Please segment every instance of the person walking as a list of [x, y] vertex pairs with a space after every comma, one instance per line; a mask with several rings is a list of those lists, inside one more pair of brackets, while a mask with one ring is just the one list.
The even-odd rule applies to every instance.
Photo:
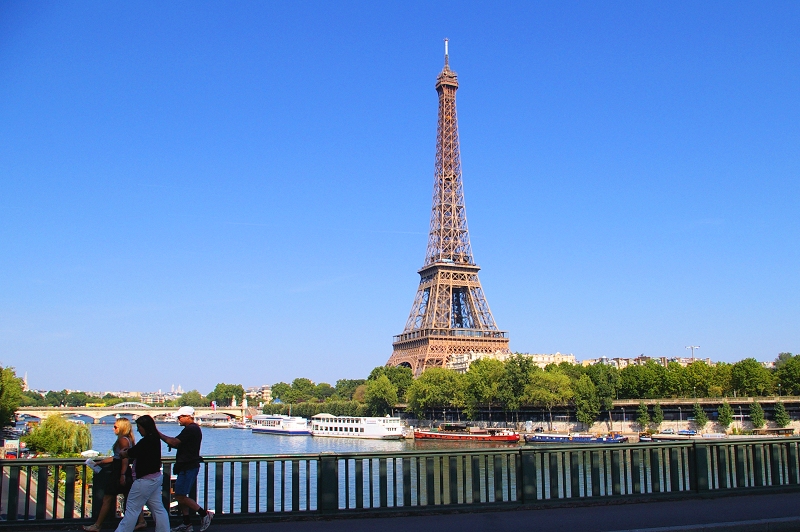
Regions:
[[[132, 473], [127, 459], [120, 456], [121, 451], [133, 446], [135, 442], [135, 438], [132, 432], [132, 426], [128, 418], [120, 418], [115, 421], [113, 429], [117, 437], [112, 448], [112, 456], [94, 462], [98, 465], [111, 465], [109, 477], [104, 490], [104, 494], [101, 508], [95, 523], [87, 526], [83, 525], [82, 530], [89, 532], [99, 532], [105, 519], [114, 506], [118, 495], [123, 494], [127, 496], [132, 484]], [[144, 517], [141, 513], [138, 522], [133, 530], [142, 530], [146, 528]]]
[[163, 504], [161, 495], [163, 479], [161, 471], [161, 447], [155, 422], [151, 416], [143, 415], [136, 419], [137, 429], [142, 437], [136, 444], [120, 452], [120, 457], [134, 460], [134, 472], [135, 478], [129, 492], [124, 515], [115, 532], [132, 532], [146, 503], [155, 520], [155, 532], [169, 532], [169, 516]]
[[184, 429], [175, 437], [171, 437], [159, 432], [159, 437], [171, 448], [177, 449], [175, 466], [173, 470], [177, 477], [174, 487], [174, 494], [179, 506], [183, 521], [181, 525], [172, 528], [170, 532], [193, 532], [191, 521], [190, 511], [196, 511], [200, 517], [200, 532], [203, 532], [208, 529], [214, 516], [214, 512], [201, 507], [189, 496], [196, 483], [201, 460], [200, 453], [202, 438], [202, 432], [198, 424], [194, 420], [195, 410], [189, 406], [184, 406], [172, 415], [177, 418], [179, 425]]

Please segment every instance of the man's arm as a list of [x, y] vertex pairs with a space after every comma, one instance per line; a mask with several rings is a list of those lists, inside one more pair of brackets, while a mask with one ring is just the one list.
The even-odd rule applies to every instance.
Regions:
[[158, 433], [161, 440], [165, 443], [170, 447], [175, 448], [179, 447], [181, 445], [181, 441], [177, 438], [168, 436], [164, 434], [159, 431]]

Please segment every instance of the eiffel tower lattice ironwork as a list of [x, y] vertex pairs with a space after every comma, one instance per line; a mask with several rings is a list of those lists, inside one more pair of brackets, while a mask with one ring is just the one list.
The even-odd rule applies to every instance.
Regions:
[[507, 333], [498, 329], [483, 292], [478, 276], [479, 267], [474, 262], [469, 238], [463, 190], [455, 96], [458, 85], [457, 74], [449, 68], [448, 40], [445, 40], [445, 65], [436, 82], [439, 102], [433, 201], [425, 265], [419, 271], [421, 279], [404, 331], [394, 337], [392, 354], [386, 365], [391, 366], [405, 365], [411, 368], [416, 377], [428, 367], [444, 367], [453, 355], [462, 355], [470, 353], [509, 353]]

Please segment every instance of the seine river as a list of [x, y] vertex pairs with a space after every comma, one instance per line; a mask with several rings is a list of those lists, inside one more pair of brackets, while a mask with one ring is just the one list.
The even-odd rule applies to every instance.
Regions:
[[[260, 434], [252, 434], [250, 430], [226, 428], [213, 428], [203, 427], [202, 455], [209, 456], [266, 454], [315, 454], [323, 452], [391, 452], [420, 449], [473, 448], [481, 448], [492, 447], [507, 448], [514, 445], [504, 444], [488, 444], [457, 442], [416, 442], [412, 439], [406, 440], [368, 440], [303, 436], [284, 436]], [[93, 448], [103, 454], [108, 454], [114, 442], [113, 425], [109, 424], [91, 425], [93, 440]], [[180, 432], [181, 427], [175, 423], [158, 424], [158, 429], [166, 435], [175, 436]], [[174, 456], [174, 451], [168, 452], [165, 444], [162, 454]]]

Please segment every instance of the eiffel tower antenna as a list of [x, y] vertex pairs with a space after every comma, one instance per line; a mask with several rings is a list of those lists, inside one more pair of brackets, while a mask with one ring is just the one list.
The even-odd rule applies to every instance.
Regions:
[[429, 237], [424, 265], [419, 271], [420, 283], [403, 333], [394, 337], [392, 354], [386, 365], [391, 366], [408, 366], [417, 377], [428, 367], [445, 367], [452, 356], [470, 353], [509, 353], [507, 333], [498, 329], [482, 290], [478, 275], [479, 268], [474, 262], [468, 231], [462, 178], [455, 95], [458, 85], [457, 74], [449, 68], [449, 40], [445, 39], [444, 67], [438, 76], [435, 85], [439, 100], [434, 185]]

